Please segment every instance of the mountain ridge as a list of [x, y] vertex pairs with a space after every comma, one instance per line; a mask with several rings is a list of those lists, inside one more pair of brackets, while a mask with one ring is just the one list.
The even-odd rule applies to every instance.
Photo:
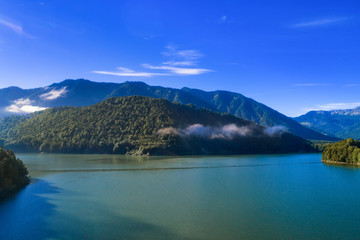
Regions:
[[300, 116], [292, 119], [297, 121], [301, 124], [310, 128], [314, 130], [328, 135], [333, 136], [340, 138], [349, 138], [360, 139], [360, 106], [352, 109], [336, 110], [324, 111], [326, 110], [315, 111], [311, 111], [305, 114]]
[[43, 88], [27, 89], [17, 89], [16, 94], [6, 93], [5, 89], [0, 89], [0, 109], [2, 109], [2, 115], [10, 115], [5, 109], [12, 110], [13, 112], [31, 109], [35, 106], [41, 109], [48, 107], [73, 106], [85, 106], [98, 103], [110, 97], [127, 96], [137, 95], [158, 98], [163, 98], [173, 102], [185, 104], [192, 104], [198, 107], [205, 108], [214, 111], [229, 113], [234, 115], [260, 124], [264, 126], [283, 126], [296, 135], [307, 139], [326, 140], [336, 140], [336, 138], [324, 135], [303, 126], [292, 119], [256, 101], [241, 94], [222, 90], [208, 92], [196, 89], [186, 88], [179, 89], [156, 86], [151, 86], [142, 82], [128, 82], [120, 83], [94, 82], [83, 79], [74, 80], [68, 79], [59, 83], [55, 83]]
[[140, 96], [129, 96], [125, 97], [113, 97], [96, 104], [83, 107], [55, 107], [33, 114], [31, 118], [24, 118], [8, 117], [9, 129], [0, 130], [0, 136], [3, 140], [6, 147], [22, 152], [77, 153], [104, 153], [127, 154], [176, 155], [252, 154], [259, 153], [282, 153], [315, 151], [308, 141], [301, 138], [285, 132], [280, 129], [267, 129], [249, 121], [234, 116], [230, 114], [219, 113], [188, 105], [173, 103], [167, 100]]

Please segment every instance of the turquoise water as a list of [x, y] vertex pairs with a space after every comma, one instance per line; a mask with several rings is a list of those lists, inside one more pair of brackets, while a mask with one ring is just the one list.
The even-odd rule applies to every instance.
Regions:
[[360, 233], [360, 168], [330, 166], [320, 163], [320, 154], [247, 156], [191, 157], [131, 157], [107, 155], [71, 155], [25, 154], [19, 156], [27, 165], [33, 178], [32, 184], [10, 199], [0, 204], [0, 239], [161, 239], [359, 239]]

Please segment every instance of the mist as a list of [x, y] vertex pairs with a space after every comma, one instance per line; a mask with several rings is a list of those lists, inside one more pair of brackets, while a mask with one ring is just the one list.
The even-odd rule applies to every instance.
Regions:
[[[176, 135], [186, 137], [195, 136], [210, 139], [225, 139], [230, 140], [236, 137], [240, 137], [253, 136], [260, 134], [259, 133], [253, 125], [243, 126], [240, 127], [235, 124], [229, 124], [221, 126], [205, 126], [201, 124], [194, 124], [184, 128], [172, 128], [174, 127], [163, 128], [158, 131], [157, 134], [162, 135]], [[269, 136], [278, 136], [287, 131], [287, 129], [283, 126], [276, 126], [272, 127], [265, 128], [263, 133]]]
[[161, 135], [179, 135], [185, 137], [192, 136], [196, 136], [211, 139], [232, 139], [238, 136], [248, 136], [252, 135], [253, 130], [253, 126], [243, 126], [239, 127], [235, 124], [229, 124], [218, 127], [210, 126], [205, 126], [201, 124], [194, 124], [184, 128], [175, 128], [171, 127], [160, 129], [157, 133]]
[[279, 125], [277, 126], [269, 127], [265, 129], [265, 133], [270, 136], [281, 135], [283, 133], [288, 132], [288, 129], [286, 127]]

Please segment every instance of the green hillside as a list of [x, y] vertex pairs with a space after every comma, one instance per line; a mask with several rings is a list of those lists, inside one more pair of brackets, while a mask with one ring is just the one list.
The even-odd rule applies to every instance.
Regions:
[[360, 164], [360, 141], [355, 140], [351, 138], [334, 143], [330, 144], [325, 148], [325, 149], [322, 156], [322, 161], [324, 162], [337, 163], [356, 164]]
[[0, 200], [15, 191], [29, 183], [29, 179], [27, 176], [28, 172], [25, 166], [21, 160], [17, 159], [13, 151], [6, 150], [2, 147], [0, 147]]
[[192, 105], [175, 104], [163, 99], [156, 99], [147, 97], [134, 96], [111, 98], [94, 105], [83, 107], [61, 107], [49, 109], [34, 115], [29, 119], [22, 119], [8, 129], [4, 128], [0, 133], [6, 146], [19, 151], [38, 152], [81, 153], [159, 154], [175, 155], [198, 154], [233, 154], [256, 153], [281, 153], [305, 151], [314, 151], [308, 142], [291, 134], [283, 133], [276, 128], [266, 129], [252, 122], [238, 118], [229, 114], [221, 114], [202, 109], [198, 109]]
[[[40, 107], [82, 106], [86, 106], [98, 103], [110, 97], [134, 96], [136, 95], [157, 98], [163, 98], [175, 103], [188, 104], [192, 104], [200, 108], [205, 108], [209, 110], [232, 114], [238, 117], [255, 122], [263, 126], [282, 126], [292, 133], [306, 139], [334, 141], [339, 139], [333, 137], [324, 135], [308, 128], [300, 124], [294, 120], [250, 98], [248, 98], [238, 93], [223, 91], [206, 92], [201, 90], [185, 88], [181, 89], [169, 88], [158, 86], [150, 86], [142, 82], [106, 83], [93, 82], [82, 79], [76, 80], [66, 80], [62, 82], [53, 84], [45, 88], [29, 89], [25, 90], [13, 87], [12, 88], [0, 89], [0, 116], [10, 114], [6, 109], [17, 100], [22, 99], [28, 99], [32, 105]], [[56, 98], [49, 100], [42, 97], [52, 91], [58, 91], [63, 89], [63, 94]]]
[[321, 140], [333, 141], [338, 140], [334, 137], [325, 135], [303, 126], [296, 121], [272, 109], [261, 103], [237, 93], [225, 91], [219, 91], [207, 92], [195, 89], [183, 88], [181, 89], [201, 99], [206, 102], [211, 103], [214, 108], [221, 112], [229, 113], [241, 118], [253, 121], [263, 126], [283, 126], [291, 133], [306, 139]]

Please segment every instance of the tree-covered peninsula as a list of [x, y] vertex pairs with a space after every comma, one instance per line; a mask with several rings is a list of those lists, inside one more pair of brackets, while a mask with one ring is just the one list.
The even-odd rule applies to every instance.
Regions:
[[8, 195], [25, 186], [29, 183], [28, 173], [27, 169], [21, 160], [17, 159], [13, 151], [6, 150], [2, 146], [0, 149], [0, 201]]
[[[128, 97], [114, 97], [94, 105], [83, 107], [62, 107], [52, 108], [35, 114], [29, 118], [8, 119], [3, 121], [3, 125], [8, 127], [0, 128], [0, 137], [4, 142], [5, 146], [18, 151], [64, 153], [105, 153], [128, 154], [175, 155], [204, 154], [237, 154], [270, 153], [306, 152], [314, 150], [309, 143], [303, 139], [283, 131], [282, 127], [265, 128], [246, 120], [241, 119], [229, 114], [222, 114], [203, 109], [199, 109], [191, 105], [176, 104], [164, 99], [136, 96]], [[11, 124], [5, 124], [10, 120]]]
[[328, 163], [352, 164], [360, 164], [360, 141], [355, 140], [351, 138], [334, 143], [328, 145], [323, 152], [322, 159], [323, 162]]

